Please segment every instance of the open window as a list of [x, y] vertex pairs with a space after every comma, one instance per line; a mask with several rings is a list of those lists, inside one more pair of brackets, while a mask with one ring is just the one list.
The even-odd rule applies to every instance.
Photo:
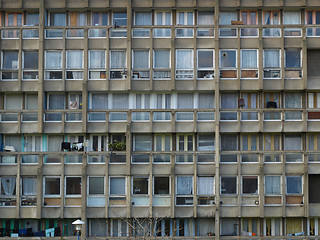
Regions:
[[214, 50], [197, 50], [197, 79], [213, 79], [214, 77]]

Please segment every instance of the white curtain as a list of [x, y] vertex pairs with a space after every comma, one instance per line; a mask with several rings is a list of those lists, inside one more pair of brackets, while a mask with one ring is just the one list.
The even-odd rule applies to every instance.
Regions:
[[22, 191], [22, 195], [37, 195], [37, 180], [36, 178], [32, 178], [24, 177], [26, 178], [22, 178], [22, 187], [23, 187]]
[[1, 180], [1, 184], [5, 195], [13, 195], [15, 191], [16, 183], [16, 178], [14, 177], [2, 177]]
[[46, 55], [45, 64], [45, 68], [48, 69], [62, 69], [62, 52], [60, 51], [47, 51], [45, 57]]
[[108, 95], [103, 93], [98, 93], [90, 95], [92, 96], [91, 99], [92, 101], [91, 105], [91, 109], [108, 109]]
[[128, 109], [128, 94], [113, 94], [112, 97], [112, 109]]
[[192, 69], [194, 68], [193, 63], [193, 50], [177, 50], [176, 53], [176, 69]]
[[284, 150], [301, 150], [302, 146], [301, 145], [301, 135], [299, 134], [286, 134], [285, 137], [284, 146]]
[[136, 12], [135, 15], [135, 25], [151, 25], [151, 12]]
[[75, 51], [71, 50], [73, 51], [67, 51], [67, 59], [66, 68], [69, 69], [79, 69], [83, 68], [83, 51]]
[[198, 25], [213, 25], [214, 23], [214, 16], [213, 12], [198, 12]]
[[26, 97], [26, 106], [25, 108], [29, 110], [37, 110], [38, 108], [38, 95], [36, 94], [27, 94]]
[[144, 69], [149, 68], [149, 51], [147, 50], [134, 50], [133, 53], [133, 68]]
[[37, 151], [41, 151], [41, 138], [40, 136], [28, 135], [30, 136], [26, 135], [28, 136], [24, 136], [24, 151], [31, 152]]
[[265, 176], [265, 193], [266, 195], [270, 195], [281, 194], [281, 189], [280, 178], [281, 180], [280, 176]]
[[193, 194], [193, 189], [192, 176], [178, 176], [177, 179], [177, 195], [189, 195]]
[[198, 177], [197, 190], [197, 194], [200, 195], [213, 195], [214, 193], [214, 177]]
[[242, 68], [257, 68], [257, 50], [242, 50], [242, 54], [241, 65]]
[[[257, 95], [254, 93], [249, 94], [247, 93], [243, 93], [242, 95], [242, 99], [243, 98], [245, 102], [245, 106], [242, 108], [249, 109], [253, 109], [257, 108]], [[250, 107], [249, 104], [249, 97], [250, 99]]]
[[155, 50], [154, 53], [154, 68], [170, 68], [170, 51], [168, 50]]
[[287, 25], [292, 24], [300, 24], [300, 12], [291, 12], [285, 11], [284, 14], [283, 24]]
[[61, 144], [63, 141], [63, 136], [48, 136], [48, 150], [49, 152], [53, 151], [57, 152], [55, 151], [60, 151], [61, 149]]
[[199, 93], [199, 99], [198, 108], [201, 109], [214, 109], [214, 94], [208, 93]]
[[64, 109], [65, 107], [65, 96], [61, 94], [50, 94], [49, 97], [48, 102], [49, 100], [48, 105], [48, 109], [54, 110], [57, 109]]
[[237, 94], [233, 94], [233, 93], [228, 94], [224, 93], [225, 94], [221, 94], [221, 109], [234, 109], [238, 107], [237, 104], [237, 98], [238, 98]]
[[90, 53], [89, 66], [90, 69], [102, 69], [106, 68], [105, 55], [105, 51], [103, 50], [92, 50], [88, 53]]
[[220, 12], [220, 25], [231, 25], [231, 21], [236, 21], [237, 19], [237, 12]]
[[22, 109], [22, 95], [18, 94], [6, 94], [5, 97], [5, 109], [10, 110], [15, 110]]
[[135, 109], [150, 109], [150, 94], [136, 94], [136, 99], [135, 103], [136, 101]]
[[134, 138], [134, 151], [151, 151], [151, 135], [135, 135]]
[[113, 195], [125, 195], [125, 177], [111, 177], [110, 180], [110, 194]]
[[111, 51], [110, 64], [110, 68], [115, 69], [126, 68], [126, 51]]
[[5, 140], [4, 142], [5, 146], [13, 146], [15, 150], [15, 151], [20, 152], [21, 150], [21, 136], [15, 136], [7, 135], [5, 136]]
[[198, 221], [199, 235], [200, 236], [208, 236], [208, 233], [214, 233], [215, 231], [215, 223], [214, 219], [201, 219], [201, 217]]
[[301, 108], [301, 93], [286, 93], [285, 96], [285, 108]]
[[279, 55], [280, 57], [280, 50], [264, 50], [264, 67], [267, 68], [279, 68], [280, 66], [280, 60]]
[[193, 95], [192, 93], [188, 94], [190, 93], [187, 93], [183, 94], [178, 94], [178, 108], [181, 109], [192, 109], [194, 108]]

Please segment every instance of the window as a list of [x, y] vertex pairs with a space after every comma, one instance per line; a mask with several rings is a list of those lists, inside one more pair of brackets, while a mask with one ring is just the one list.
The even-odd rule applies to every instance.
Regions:
[[70, 50], [66, 51], [66, 79], [83, 79], [83, 71], [79, 71], [79, 69], [83, 69], [83, 52], [81, 49], [80, 51], [76, 50]]
[[280, 49], [267, 49], [269, 50], [264, 50], [264, 74], [264, 78], [280, 78], [281, 76], [281, 69], [280, 53]]
[[320, 195], [318, 189], [318, 184], [320, 180], [320, 175], [318, 174], [310, 174], [308, 175], [309, 189], [309, 203], [320, 203]]
[[220, 179], [220, 194], [237, 194], [237, 177], [235, 176], [222, 176]]
[[214, 139], [215, 141], [215, 136], [210, 134], [199, 134], [198, 137], [198, 151], [213, 151], [215, 150]]
[[281, 176], [265, 176], [265, 185], [264, 183], [265, 189], [265, 195], [281, 195]]
[[171, 136], [169, 135], [164, 135], [156, 134], [154, 138], [155, 142], [154, 149], [154, 151], [171, 151]]
[[286, 233], [289, 237], [289, 234], [292, 235], [300, 233], [300, 235], [301, 235], [303, 231], [302, 226], [303, 228], [303, 218], [295, 217], [286, 217]]
[[238, 98], [237, 94], [233, 93], [221, 93], [221, 109], [236, 109], [238, 106], [237, 101], [238, 103]]
[[220, 12], [220, 17], [219, 22], [220, 20], [220, 25], [231, 25], [232, 21], [236, 21], [238, 20], [237, 13], [238, 12]]
[[3, 51], [2, 54], [2, 80], [14, 80], [18, 79], [18, 69], [19, 65], [18, 58], [18, 51]]
[[193, 109], [194, 107], [194, 101], [193, 94], [191, 93], [179, 93], [178, 96], [177, 108], [180, 109]]
[[66, 177], [66, 189], [65, 191], [66, 195], [81, 195], [81, 177]]
[[155, 25], [171, 25], [172, 23], [172, 19], [171, 14], [172, 16], [171, 12], [155, 12]]
[[301, 66], [301, 50], [299, 49], [286, 49], [285, 52], [285, 67], [288, 68], [300, 68]]
[[200, 79], [213, 79], [214, 77], [214, 50], [197, 50], [197, 78]]
[[302, 107], [301, 100], [302, 98], [301, 93], [285, 93], [285, 108], [300, 108]]
[[17, 13], [13, 12], [11, 13], [7, 12], [6, 17], [6, 22], [5, 26], [22, 26], [23, 24], [23, 13]]
[[110, 177], [110, 185], [109, 194], [112, 195], [126, 195], [126, 178], [124, 177]]
[[92, 26], [107, 26], [108, 24], [108, 13], [104, 12], [92, 12], [92, 16], [91, 23]]
[[149, 71], [150, 66], [149, 61], [150, 63], [149, 55], [149, 51], [147, 50], [133, 50], [132, 62], [133, 72], [133, 79], [147, 79], [151, 76], [148, 75], [150, 74]]
[[103, 135], [91, 135], [90, 140], [91, 138], [91, 147], [92, 151], [107, 151], [107, 137]]
[[110, 219], [111, 221], [110, 235], [113, 237], [123, 237], [128, 236], [128, 221], [124, 219]]
[[48, 95], [47, 93], [47, 109], [51, 110], [64, 109], [65, 109], [65, 95], [61, 94], [53, 94], [49, 93]]
[[176, 50], [176, 78], [177, 80], [182, 79], [193, 79], [194, 75], [193, 76], [194, 62], [194, 56], [193, 58], [194, 53], [193, 50], [189, 49], [178, 49], [180, 50]]
[[201, 177], [199, 176], [197, 180], [197, 195], [214, 195], [214, 177], [201, 176]]
[[133, 151], [151, 151], [151, 135], [143, 134], [136, 134], [132, 137], [134, 137], [134, 140]]
[[306, 24], [320, 24], [320, 11], [314, 10], [310, 11], [306, 11]]
[[284, 11], [283, 14], [283, 24], [286, 25], [297, 25], [301, 24], [301, 21], [300, 12], [286, 11]]
[[5, 94], [4, 97], [4, 109], [9, 110], [21, 110], [22, 108], [22, 95], [18, 94]]
[[302, 177], [300, 176], [287, 176], [286, 179], [287, 188], [286, 193], [289, 194], [302, 194]]
[[242, 194], [258, 194], [258, 176], [242, 176]]
[[135, 12], [134, 17], [134, 25], [152, 25], [151, 16], [151, 12]]
[[153, 99], [155, 100], [154, 104], [154, 108], [157, 109], [171, 109], [171, 94], [157, 94], [155, 98]]
[[240, 98], [238, 102], [239, 107], [243, 108], [244, 109], [257, 109], [259, 106], [259, 97], [258, 93], [241, 93], [241, 100]]
[[299, 134], [285, 134], [284, 141], [284, 150], [302, 150], [302, 142], [301, 135]]
[[86, 13], [82, 12], [75, 12], [71, 11], [70, 13], [69, 11], [69, 26], [86, 26]]
[[38, 79], [38, 53], [37, 51], [33, 52], [25, 51], [23, 53], [23, 79], [26, 80]]
[[88, 177], [88, 194], [91, 195], [104, 195], [105, 193], [104, 188], [104, 177], [95, 177], [92, 176]]
[[21, 194], [24, 196], [33, 196], [37, 195], [37, 178], [35, 177], [22, 177], [22, 185]]
[[60, 177], [44, 177], [44, 195], [60, 195]]
[[128, 109], [128, 94], [123, 94], [117, 93], [119, 94], [113, 93], [112, 96], [112, 109]]
[[282, 107], [280, 105], [280, 93], [276, 92], [271, 92], [273, 93], [264, 93], [264, 108], [278, 108]]
[[114, 12], [113, 15], [113, 20], [112, 24], [116, 26], [126, 26], [127, 24], [127, 13], [119, 12]]
[[307, 107], [310, 108], [320, 108], [320, 93], [308, 93], [307, 98], [308, 98], [307, 101]]
[[25, 97], [25, 109], [28, 110], [37, 110], [38, 108], [38, 95], [36, 94], [26, 94]]
[[41, 136], [33, 135], [24, 135], [24, 151], [27, 152], [36, 152], [41, 151]]
[[280, 218], [265, 218], [264, 221], [264, 225], [265, 231], [264, 235], [267, 236], [277, 236], [282, 235], [282, 222]]
[[1, 195], [4, 196], [12, 196], [16, 195], [16, 177], [6, 176], [7, 177], [2, 176], [1, 179]]
[[48, 146], [47, 144], [48, 148], [47, 151], [52, 152], [56, 152], [61, 151], [61, 143], [62, 143], [64, 139], [63, 136], [53, 135], [49, 135], [48, 138]]
[[149, 181], [148, 177], [132, 177], [132, 194], [137, 195], [148, 195], [149, 193], [149, 184], [148, 186]]
[[280, 134], [264, 134], [264, 142], [263, 146], [265, 151], [276, 151], [280, 150]]
[[238, 138], [237, 134], [221, 134], [221, 151], [237, 151], [238, 149]]
[[242, 134], [241, 137], [241, 150], [244, 151], [255, 151], [259, 150], [259, 135], [257, 134]]
[[136, 94], [132, 97], [135, 99], [133, 101], [134, 107], [132, 108], [137, 109], [150, 109], [150, 94]]
[[21, 136], [13, 135], [5, 135], [4, 138], [4, 147], [8, 146], [13, 147], [16, 152], [21, 152]]
[[257, 11], [241, 11], [241, 20], [242, 20], [244, 25], [257, 25]]
[[320, 134], [313, 133], [312, 135], [310, 132], [307, 136], [308, 144], [308, 148], [306, 148], [310, 151], [315, 151], [320, 150]]
[[39, 13], [27, 13], [26, 16], [26, 24], [24, 25], [29, 26], [38, 26], [39, 24]]
[[223, 68], [235, 68], [236, 66], [236, 59], [237, 55], [236, 50], [220, 50], [220, 67]]
[[106, 79], [106, 54], [105, 50], [89, 50], [89, 79], [99, 80], [102, 79]]
[[242, 68], [241, 74], [241, 78], [257, 78], [258, 76], [258, 70], [250, 70], [253, 69], [257, 69], [258, 67], [258, 50], [241, 50], [241, 70]]
[[181, 134], [177, 135], [177, 151], [194, 151], [194, 136], [190, 134], [180, 135]]
[[126, 65], [127, 67], [126, 60], [126, 51], [121, 51], [123, 50], [117, 51], [111, 50], [110, 53], [110, 79], [125, 79], [127, 75], [126, 70]]
[[214, 13], [212, 12], [205, 12], [199, 11], [198, 14], [198, 21], [197, 25], [214, 25]]
[[194, 21], [193, 12], [177, 12], [177, 25], [193, 25], [194, 23]]
[[62, 79], [62, 51], [46, 51], [45, 54], [45, 79], [48, 80], [58, 80]]
[[198, 96], [198, 109], [214, 109], [215, 107], [215, 98], [214, 94], [208, 93], [199, 93]]
[[280, 12], [278, 11], [263, 11], [263, 24], [266, 25], [279, 25], [280, 23]]
[[164, 50], [160, 49], [162, 50], [154, 50], [153, 62], [154, 74], [153, 78], [156, 79], [170, 79], [171, 77], [171, 69], [170, 71], [171, 63], [171, 55], [170, 50]]
[[176, 205], [193, 205], [193, 196], [192, 198], [193, 192], [193, 176], [177, 176], [176, 179]]
[[170, 177], [159, 176], [155, 176], [154, 179], [154, 195], [166, 195], [170, 194]]
[[108, 95], [104, 93], [91, 93], [91, 98], [88, 100], [92, 100], [89, 103], [90, 109], [108, 109]]
[[51, 12], [49, 18], [49, 26], [66, 26], [66, 14], [64, 13], [55, 13]]

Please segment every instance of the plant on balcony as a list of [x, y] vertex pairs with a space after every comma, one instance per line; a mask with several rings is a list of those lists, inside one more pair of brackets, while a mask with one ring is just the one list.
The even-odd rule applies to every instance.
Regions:
[[125, 151], [126, 149], [126, 142], [114, 140], [114, 142], [113, 143], [109, 143], [109, 149], [112, 151]]

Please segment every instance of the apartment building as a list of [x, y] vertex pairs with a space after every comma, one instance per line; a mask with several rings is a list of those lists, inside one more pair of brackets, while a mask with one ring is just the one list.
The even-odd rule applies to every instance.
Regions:
[[271, 236], [275, 239], [293, 235], [303, 239], [317, 237], [320, 233], [320, 153], [320, 47], [320, 2], [316, 0], [80, 0], [1, 0], [0, 5], [1, 54], [0, 107], [0, 237], [61, 236], [74, 236], [73, 220], [80, 219], [85, 222], [82, 231], [82, 239], [145, 237], [191, 239], [251, 239]]

